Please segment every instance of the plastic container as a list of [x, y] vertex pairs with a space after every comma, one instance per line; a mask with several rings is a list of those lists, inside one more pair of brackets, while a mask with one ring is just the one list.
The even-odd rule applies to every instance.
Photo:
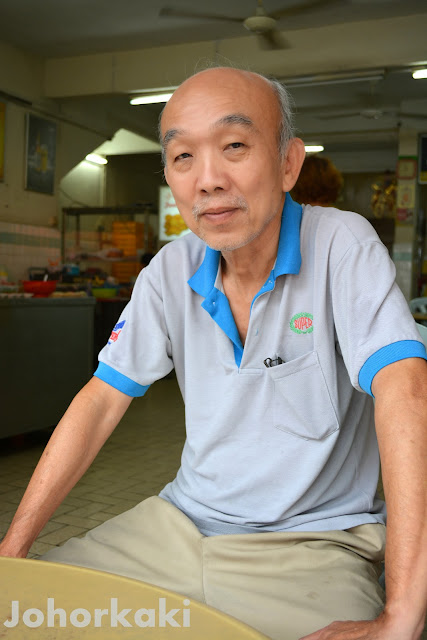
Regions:
[[101, 288], [93, 288], [92, 286], [92, 295], [96, 298], [103, 298], [103, 299], [116, 297], [118, 292], [117, 288], [109, 288], [105, 287]]
[[47, 297], [51, 294], [56, 290], [57, 282], [52, 280], [48, 281], [29, 280], [29, 281], [22, 281], [23, 288], [25, 293], [31, 293], [35, 297]]

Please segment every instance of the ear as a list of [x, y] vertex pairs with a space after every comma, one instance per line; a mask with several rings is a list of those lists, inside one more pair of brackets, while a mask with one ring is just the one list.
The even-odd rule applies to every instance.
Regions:
[[283, 162], [283, 177], [282, 181], [283, 191], [287, 192], [291, 190], [297, 181], [301, 168], [305, 158], [305, 146], [303, 141], [299, 138], [292, 138], [289, 142], [287, 147], [286, 156]]
[[170, 184], [168, 183], [167, 172], [167, 166], [164, 166], [163, 172], [164, 174], [164, 178], [167, 184]]

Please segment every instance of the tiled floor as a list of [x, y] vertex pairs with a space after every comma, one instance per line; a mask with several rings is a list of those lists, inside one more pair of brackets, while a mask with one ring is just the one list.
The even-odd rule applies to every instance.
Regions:
[[[160, 381], [151, 387], [144, 398], [134, 400], [123, 419], [103, 448], [90, 468], [51, 518], [31, 548], [30, 557], [37, 557], [53, 547], [61, 544], [71, 537], [84, 535], [87, 531], [108, 519], [134, 506], [143, 499], [159, 492], [166, 483], [173, 479], [179, 466], [184, 437], [184, 408], [175, 378], [168, 378]], [[49, 434], [48, 432], [17, 439], [15, 443], [0, 441], [0, 538], [5, 534], [34, 468], [41, 454]], [[427, 640], [427, 627], [421, 639]]]
[[[31, 548], [29, 557], [36, 557], [72, 537], [83, 535], [89, 530], [108, 519], [134, 506], [143, 499], [159, 492], [166, 483], [173, 479], [179, 466], [184, 437], [184, 412], [182, 400], [175, 379], [162, 379], [151, 387], [144, 398], [135, 399], [121, 422], [105, 445], [92, 465], [51, 518]], [[5, 534], [49, 435], [47, 432], [24, 438], [17, 438], [13, 443], [0, 441], [4, 451], [0, 455], [0, 538]]]

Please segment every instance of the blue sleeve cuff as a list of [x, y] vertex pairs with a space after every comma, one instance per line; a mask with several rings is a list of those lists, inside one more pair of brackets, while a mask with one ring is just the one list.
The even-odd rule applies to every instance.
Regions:
[[362, 367], [359, 373], [359, 385], [364, 391], [373, 397], [371, 387], [373, 379], [380, 369], [392, 363], [404, 359], [416, 357], [427, 359], [426, 349], [423, 343], [413, 340], [405, 340], [390, 344], [382, 348], [368, 358]]
[[120, 373], [111, 367], [101, 362], [100, 362], [97, 369], [93, 375], [125, 394], [132, 397], [139, 397], [144, 395], [148, 389], [150, 385], [146, 386], [141, 385], [135, 382], [126, 376]]

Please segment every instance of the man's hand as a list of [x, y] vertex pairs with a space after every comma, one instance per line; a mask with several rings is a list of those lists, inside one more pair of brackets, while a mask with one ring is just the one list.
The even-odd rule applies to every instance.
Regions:
[[422, 628], [415, 631], [413, 628], [407, 629], [401, 620], [391, 619], [383, 612], [377, 619], [369, 621], [337, 621], [320, 630], [299, 639], [302, 640], [419, 640], [422, 632]]

